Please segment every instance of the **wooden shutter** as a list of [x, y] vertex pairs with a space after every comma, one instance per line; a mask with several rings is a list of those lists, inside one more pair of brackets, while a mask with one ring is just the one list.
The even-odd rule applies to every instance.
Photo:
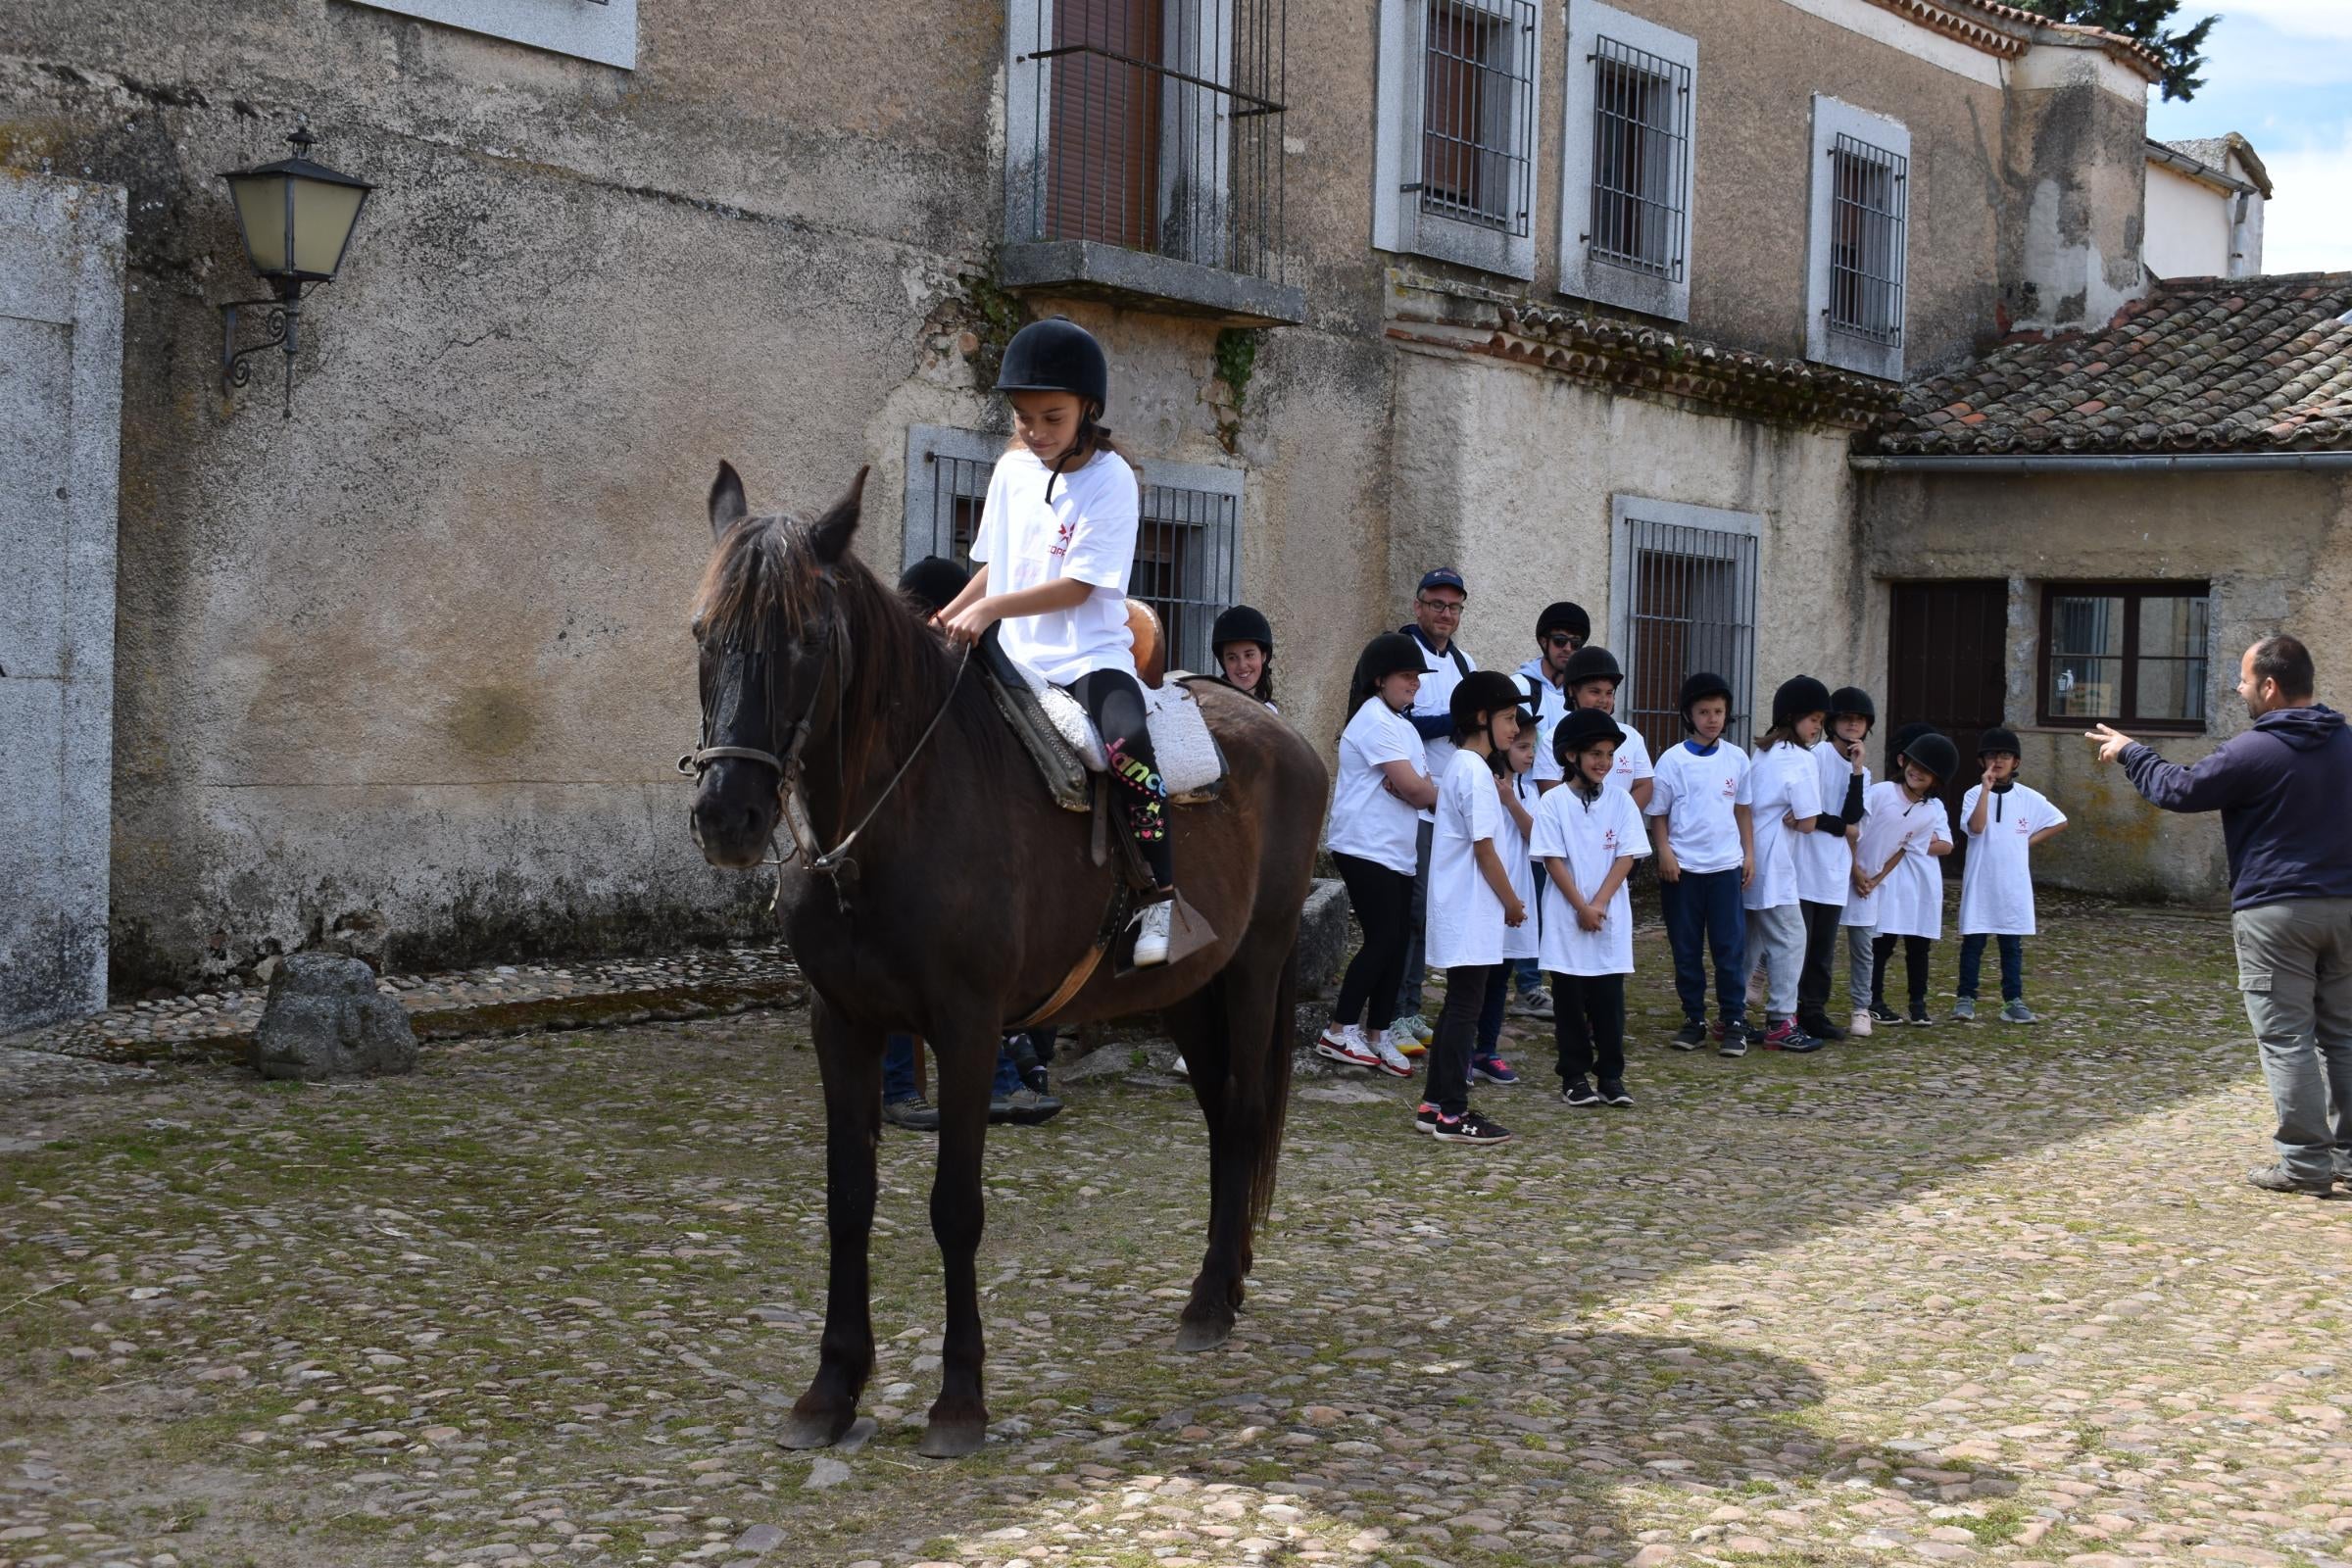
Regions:
[[1157, 67], [1163, 55], [1164, 0], [1054, 0], [1054, 49], [1078, 51], [1054, 56], [1052, 73], [1046, 232], [1053, 238], [1092, 240], [1137, 250], [1158, 249], [1158, 177], [1162, 88]]

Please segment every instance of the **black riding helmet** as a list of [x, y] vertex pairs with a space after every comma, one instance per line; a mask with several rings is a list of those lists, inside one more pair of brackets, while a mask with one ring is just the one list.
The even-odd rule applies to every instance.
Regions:
[[1983, 730], [1979, 738], [1977, 752], [1980, 759], [1996, 753], [2005, 754], [2022, 760], [2022, 749], [2020, 739], [2014, 731], [1998, 726]]
[[1212, 656], [1220, 656], [1228, 642], [1253, 642], [1258, 643], [1270, 659], [1274, 651], [1274, 640], [1269, 622], [1262, 612], [1250, 606], [1238, 605], [1227, 609], [1217, 616], [1212, 626], [1211, 645]]
[[969, 582], [970, 573], [951, 560], [931, 555], [906, 567], [898, 582], [899, 592], [911, 601], [927, 615], [935, 614], [951, 604]]
[[1798, 675], [1783, 683], [1775, 692], [1772, 709], [1772, 726], [1777, 729], [1789, 727], [1803, 714], [1828, 711], [1831, 704], [1831, 696], [1825, 683], [1809, 675]]
[[1475, 730], [1479, 713], [1491, 714], [1520, 707], [1525, 692], [1510, 676], [1494, 670], [1473, 670], [1456, 685], [1449, 699], [1449, 714], [1454, 734], [1459, 735]]
[[1569, 767], [1571, 758], [1581, 755], [1602, 741], [1622, 746], [1625, 732], [1609, 714], [1597, 709], [1581, 709], [1568, 713], [1555, 726], [1552, 742], [1554, 760], [1565, 769]]
[[1587, 644], [1574, 652], [1566, 662], [1563, 671], [1563, 685], [1570, 691], [1587, 682], [1603, 678], [1622, 685], [1624, 673], [1614, 654], [1600, 645]]
[[1066, 318], [1057, 316], [1029, 323], [1016, 333], [1004, 351], [995, 388], [999, 393], [1058, 391], [1073, 394], [1081, 405], [1080, 422], [1069, 449], [1054, 463], [1045, 498], [1050, 505], [1055, 483], [1069, 458], [1094, 441], [1108, 399], [1108, 368], [1105, 354], [1092, 334]]
[[1956, 746], [1949, 738], [1930, 728], [1910, 741], [1903, 754], [1907, 760], [1930, 773], [1939, 785], [1952, 778], [1959, 765], [1959, 756]]
[[1933, 726], [1923, 721], [1912, 721], [1896, 728], [1888, 742], [1888, 758], [1890, 768], [1898, 768], [1909, 745], [1915, 740], [1933, 731]]
[[1378, 635], [1370, 640], [1359, 657], [1357, 674], [1360, 687], [1373, 687], [1390, 675], [1404, 672], [1423, 674], [1427, 672], [1427, 665], [1419, 644], [1408, 634], [1392, 632]]
[[1723, 677], [1709, 670], [1691, 673], [1683, 684], [1680, 695], [1679, 708], [1687, 728], [1694, 728], [1690, 719], [1691, 710], [1698, 701], [1711, 697], [1722, 697], [1725, 701], [1728, 709], [1733, 700], [1732, 688]]
[[1830, 711], [1833, 719], [1840, 715], [1850, 714], [1864, 717], [1871, 726], [1875, 727], [1876, 715], [1875, 704], [1867, 692], [1855, 686], [1846, 686], [1830, 693]]
[[1539, 616], [1535, 633], [1540, 642], [1555, 631], [1563, 631], [1575, 636], [1581, 645], [1589, 641], [1591, 634], [1590, 616], [1584, 608], [1572, 602], [1555, 602], [1545, 607]]

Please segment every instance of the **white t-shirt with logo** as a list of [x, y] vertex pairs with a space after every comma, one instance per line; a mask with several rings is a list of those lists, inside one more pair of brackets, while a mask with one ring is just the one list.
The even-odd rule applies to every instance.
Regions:
[[1492, 842], [1499, 856], [1502, 808], [1489, 761], [1475, 753], [1455, 749], [1439, 781], [1426, 899], [1424, 961], [1433, 968], [1447, 969], [1464, 965], [1492, 965], [1502, 960], [1505, 929], [1502, 904], [1481, 873], [1474, 846], [1481, 841]]
[[[2037, 932], [2028, 843], [2034, 834], [2067, 821], [2066, 814], [2032, 787], [2014, 784], [1993, 794], [1983, 834], [1972, 834], [1963, 870], [1959, 914], [1962, 935], [2034, 935]], [[1969, 789], [1962, 803], [1960, 819], [1964, 829], [1972, 821], [1984, 785]]]
[[[1417, 715], [1433, 715], [1447, 718], [1447, 737], [1423, 737], [1432, 777], [1441, 779], [1456, 750], [1450, 736], [1450, 700], [1465, 671], [1474, 671], [1479, 667], [1457, 639], [1450, 640], [1445, 653], [1433, 652], [1413, 628], [1403, 633], [1412, 638], [1424, 659], [1424, 671], [1412, 710]], [[1434, 820], [1433, 810], [1420, 812], [1421, 820]]]
[[1754, 873], [1742, 893], [1744, 907], [1757, 910], [1796, 906], [1800, 898], [1796, 867], [1798, 835], [1786, 826], [1786, 816], [1816, 817], [1821, 809], [1818, 769], [1808, 749], [1788, 741], [1757, 752], [1740, 785], [1737, 803], [1750, 807], [1755, 859]]
[[[1625, 790], [1605, 787], [1596, 801], [1588, 802], [1574, 783], [1546, 792], [1537, 811], [1530, 847], [1541, 859], [1563, 859], [1568, 874], [1589, 901], [1617, 859], [1650, 853], [1642, 813]], [[1632, 908], [1627, 888], [1622, 882], [1603, 910], [1601, 931], [1583, 931], [1572, 906], [1545, 870], [1542, 878], [1543, 905], [1540, 962], [1545, 971], [1571, 975], [1630, 974], [1633, 970]]]
[[[1797, 849], [1797, 876], [1801, 901], [1842, 907], [1851, 896], [1852, 850], [1841, 823], [1837, 834], [1817, 830], [1801, 836]], [[1849, 760], [1838, 752], [1835, 742], [1827, 739], [1812, 748], [1811, 755], [1817, 769], [1822, 810], [1829, 817], [1840, 817], [1853, 774]], [[1865, 792], [1871, 785], [1867, 766], [1861, 776]]]
[[1886, 781], [1873, 786], [1865, 798], [1865, 815], [1856, 854], [1864, 869], [1875, 874], [1899, 848], [1902, 857], [1868, 901], [1850, 901], [1841, 924], [1870, 925], [1881, 935], [1919, 936], [1934, 940], [1941, 935], [1943, 878], [1940, 865], [1928, 850], [1934, 841], [1952, 842], [1948, 809], [1937, 796], [1914, 803], [1897, 782]]
[[1682, 870], [1701, 874], [1739, 868], [1744, 856], [1734, 808], [1750, 762], [1746, 753], [1728, 741], [1720, 741], [1705, 755], [1693, 751], [1688, 742], [1672, 746], [1655, 763], [1653, 792], [1646, 814], [1668, 818], [1667, 843]]
[[[1502, 808], [1496, 846], [1510, 881], [1528, 915], [1519, 927], [1504, 926], [1504, 959], [1512, 960], [1540, 957], [1536, 869], [1531, 855], [1529, 835], [1521, 831], [1516, 818], [1499, 797]], [[1540, 803], [1530, 774], [1506, 775], [1501, 783], [1517, 795], [1521, 808], [1532, 815]]]
[[1064, 471], [1054, 482], [1051, 506], [1044, 500], [1052, 470], [1024, 447], [1006, 452], [994, 469], [971, 561], [989, 565], [989, 594], [1004, 595], [1071, 577], [1089, 584], [1094, 591], [1074, 609], [1004, 619], [999, 626], [1004, 652], [1053, 684], [1065, 685], [1096, 669], [1112, 668], [1134, 673], [1132, 638], [1126, 623], [1125, 601], [1139, 531], [1140, 493], [1133, 469], [1115, 453], [1100, 452], [1082, 467]]
[[1426, 776], [1428, 767], [1422, 740], [1407, 718], [1375, 696], [1362, 702], [1341, 735], [1333, 803], [1328, 825], [1327, 846], [1336, 854], [1348, 854], [1411, 877], [1417, 870], [1418, 810], [1387, 788], [1383, 763], [1402, 760]]

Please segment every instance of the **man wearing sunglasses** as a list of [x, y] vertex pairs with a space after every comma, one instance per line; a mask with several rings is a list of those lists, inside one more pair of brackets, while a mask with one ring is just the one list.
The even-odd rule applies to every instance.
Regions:
[[[1407, 716], [1423, 738], [1431, 778], [1441, 777], [1453, 753], [1450, 703], [1453, 689], [1478, 666], [1457, 642], [1467, 597], [1463, 577], [1451, 567], [1436, 567], [1423, 574], [1416, 591], [1413, 622], [1400, 628], [1422, 649], [1425, 667], [1415, 705]], [[1423, 939], [1434, 816], [1428, 809], [1420, 813], [1416, 871], [1410, 916], [1410, 936], [1396, 1016], [1392, 1027], [1399, 1037], [1408, 1034], [1425, 1042], [1435, 1033], [1423, 1012]]]
[[1536, 628], [1537, 655], [1519, 666], [1518, 674], [1538, 680], [1543, 703], [1538, 710], [1539, 730], [1537, 780], [1545, 789], [1557, 781], [1545, 765], [1550, 759], [1551, 729], [1572, 706], [1565, 689], [1565, 671], [1570, 657], [1591, 640], [1590, 616], [1583, 607], [1571, 602], [1555, 602], [1541, 612]]

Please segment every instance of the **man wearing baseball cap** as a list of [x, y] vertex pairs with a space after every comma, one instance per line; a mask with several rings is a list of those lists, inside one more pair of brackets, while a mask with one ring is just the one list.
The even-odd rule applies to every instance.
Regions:
[[[1478, 666], [1457, 642], [1467, 595], [1463, 577], [1451, 566], [1438, 566], [1424, 573], [1416, 590], [1413, 621], [1400, 628], [1421, 649], [1425, 667], [1415, 705], [1407, 716], [1423, 739], [1431, 777], [1441, 777], [1453, 753], [1450, 702], [1454, 688]], [[1423, 1012], [1423, 935], [1434, 816], [1428, 809], [1420, 813], [1418, 859], [1411, 913], [1411, 933], [1394, 1030], [1400, 1034], [1408, 1031], [1425, 1041], [1435, 1034]]]

